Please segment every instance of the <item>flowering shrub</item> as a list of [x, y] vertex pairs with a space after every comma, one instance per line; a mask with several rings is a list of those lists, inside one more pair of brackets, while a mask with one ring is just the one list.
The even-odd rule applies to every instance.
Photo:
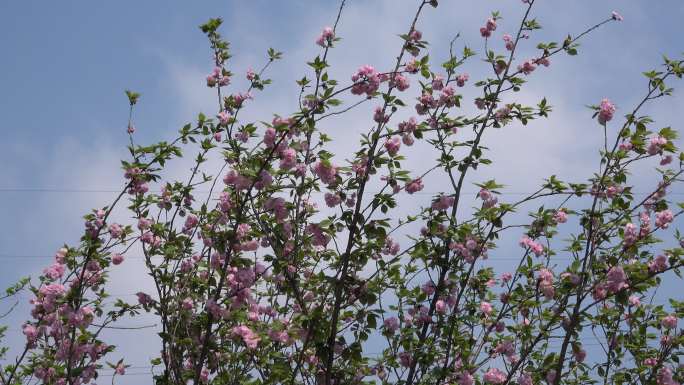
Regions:
[[[535, 0], [522, 1], [525, 13], [517, 31], [500, 31], [500, 13], [493, 13], [480, 30], [490, 75], [476, 81], [460, 68], [476, 54], [466, 46], [457, 54], [453, 40], [449, 59], [439, 67], [430, 63], [423, 34], [416, 28], [422, 14], [440, 5], [435, 1], [417, 1], [415, 16], [404, 34], [394, 68], [379, 69], [364, 64], [346, 79], [331, 79], [327, 54], [338, 40], [337, 25], [344, 8], [343, 0], [336, 22], [311, 40], [322, 50], [309, 64], [312, 73], [301, 79], [300, 109], [260, 124], [242, 121], [240, 111], [258, 100], [257, 92], [271, 83], [264, 75], [281, 54], [271, 49], [261, 71], [247, 70], [248, 89], [227, 94], [232, 78], [229, 44], [219, 33], [220, 18], [200, 26], [208, 38], [214, 59], [205, 84], [216, 91], [218, 106], [215, 116], [200, 114], [196, 122], [183, 126], [174, 140], [145, 146], [134, 144], [135, 125], [129, 119], [130, 159], [122, 161], [125, 186], [113, 202], [86, 215], [80, 245], [61, 247], [38, 281], [31, 283], [33, 309], [22, 329], [27, 344], [13, 363], [2, 367], [2, 383], [88, 384], [96, 380], [100, 369], [108, 367], [118, 376], [126, 375], [127, 361], [113, 362], [114, 342], [101, 339], [101, 330], [119, 319], [149, 312], [159, 320], [160, 355], [152, 361], [155, 384], [509, 384], [678, 384], [684, 375], [679, 359], [684, 341], [678, 321], [684, 314], [684, 304], [673, 299], [668, 308], [648, 302], [667, 272], [680, 273], [684, 242], [671, 246], [657, 237], [681, 238], [669, 228], [684, 206], [671, 203], [667, 190], [681, 180], [683, 157], [674, 146], [675, 130], [655, 128], [652, 119], [639, 113], [644, 105], [673, 92], [666, 82], [683, 74], [682, 61], [665, 60], [662, 70], [647, 72], [647, 89], [640, 103], [630, 110], [603, 99], [594, 107], [597, 133], [605, 139], [598, 170], [587, 181], [565, 182], [552, 175], [536, 191], [511, 202], [500, 197], [504, 187], [493, 180], [480, 182], [474, 213], [464, 219], [465, 179], [488, 165], [483, 137], [548, 115], [552, 109], [545, 98], [532, 107], [516, 102], [516, 94], [537, 71], [552, 70], [551, 57], [577, 54], [579, 40], [602, 25], [623, 20], [617, 12], [585, 31], [556, 42], [538, 44], [538, 54], [531, 58], [516, 59], [517, 48], [540, 34], [541, 25], [532, 17]], [[351, 110], [362, 103], [374, 103], [371, 129], [361, 137], [357, 152], [338, 157], [329, 152], [329, 137], [320, 131], [320, 122]], [[125, 262], [130, 248], [140, 248], [156, 292], [137, 292], [137, 302], [106, 304], [108, 273]], [[400, 195], [423, 193], [431, 175], [441, 175], [446, 182], [428, 205], [411, 207], [407, 218], [393, 217]], [[519, 260], [516, 269], [496, 275], [489, 253], [516, 228], [524, 228], [518, 247], [506, 251]], [[628, 179], [635, 163], [657, 160], [658, 186], [639, 186], [650, 193], [638, 200]], [[165, 164], [184, 152], [198, 151], [191, 173], [184, 181], [162, 180]], [[401, 150], [420, 141], [437, 161], [427, 170], [408, 169]], [[602, 354], [588, 356], [581, 335], [588, 330], [601, 334]], [[512, 212], [542, 201], [524, 225], [509, 222]], [[133, 224], [113, 223], [112, 212], [126, 200]], [[212, 176], [201, 171], [210, 154], [221, 154], [222, 165]], [[469, 101], [457, 89], [471, 86], [481, 94]], [[477, 114], [462, 115], [462, 103], [475, 103]], [[210, 189], [208, 198], [200, 200], [193, 193], [200, 186]], [[127, 90], [131, 112], [140, 96]], [[563, 254], [571, 261], [561, 265], [552, 257]], [[406, 111], [415, 116], [399, 121], [397, 111]], [[404, 95], [410, 88], [419, 94], [414, 102]]]

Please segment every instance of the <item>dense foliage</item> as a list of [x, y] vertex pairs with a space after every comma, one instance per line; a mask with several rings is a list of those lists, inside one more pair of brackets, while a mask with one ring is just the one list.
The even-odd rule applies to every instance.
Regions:
[[[28, 283], [34, 296], [31, 317], [23, 326], [27, 344], [13, 364], [2, 366], [0, 381], [5, 384], [88, 384], [96, 380], [100, 369], [110, 367], [116, 375], [126, 375], [126, 360], [115, 362], [113, 342], [101, 340], [101, 331], [118, 320], [146, 312], [158, 317], [160, 353], [152, 362], [155, 384], [494, 384], [678, 384], [684, 376], [679, 360], [684, 340], [678, 322], [684, 314], [684, 303], [673, 300], [667, 305], [649, 303], [664, 274], [677, 280], [684, 260], [678, 232], [668, 229], [684, 207], [670, 200], [671, 187], [681, 181], [683, 156], [675, 149], [676, 130], [656, 127], [652, 119], [639, 113], [643, 106], [672, 92], [666, 82], [683, 74], [682, 62], [666, 59], [661, 68], [647, 73], [643, 101], [620, 116], [609, 98], [595, 102], [596, 133], [606, 140], [597, 157], [598, 168], [585, 180], [572, 183], [553, 176], [542, 180], [538, 190], [514, 200], [502, 199], [503, 187], [493, 180], [479, 182], [475, 211], [464, 216], [466, 177], [491, 164], [482, 138], [552, 113], [546, 98], [531, 106], [516, 102], [516, 94], [537, 71], [552, 71], [551, 58], [578, 54], [579, 40], [603, 25], [623, 19], [616, 12], [586, 31], [537, 45], [537, 56], [521, 60], [515, 52], [541, 35], [541, 24], [533, 17], [535, 0], [522, 1], [525, 15], [511, 35], [497, 30], [497, 11], [481, 27], [483, 55], [453, 39], [448, 60], [439, 67], [429, 61], [426, 42], [417, 27], [422, 14], [440, 6], [437, 0], [420, 1], [402, 39], [394, 67], [378, 70], [368, 64], [339, 82], [330, 76], [328, 55], [340, 38], [335, 34], [345, 6], [343, 0], [333, 27], [325, 27], [316, 40], [321, 53], [308, 63], [309, 73], [300, 80], [299, 109], [288, 116], [275, 116], [270, 123], [241, 121], [240, 114], [271, 81], [265, 77], [270, 65], [283, 55], [271, 49], [261, 71], [248, 71], [249, 89], [231, 94], [230, 44], [219, 34], [221, 19], [213, 19], [200, 27], [210, 42], [214, 67], [205, 80], [217, 93], [218, 111], [181, 128], [176, 139], [147, 146], [134, 143], [135, 124], [129, 117], [130, 158], [122, 162], [125, 186], [114, 202], [87, 214], [80, 244], [62, 247], [39, 280]], [[138, 303], [113, 302], [105, 289], [109, 271], [124, 263], [129, 250], [140, 250], [157, 292], [138, 294]], [[376, 104], [370, 127], [352, 154], [331, 154], [330, 137], [321, 131], [321, 121], [342, 115], [364, 103]], [[506, 251], [520, 262], [514, 270], [497, 274], [487, 253], [521, 227], [525, 233], [517, 248]], [[438, 174], [444, 181], [428, 206], [401, 207], [411, 215], [397, 215], [397, 197], [423, 191], [427, 176]], [[656, 161], [660, 184], [637, 187], [647, 195], [635, 195], [630, 173], [636, 163]], [[162, 173], [168, 161], [196, 151], [193, 172], [184, 180], [163, 180]], [[426, 147], [421, 157], [435, 159], [431, 167], [417, 171], [401, 150], [414, 144]], [[588, 330], [601, 334], [602, 354], [588, 356], [581, 337]], [[465, 63], [490, 67], [489, 77], [475, 80], [462, 70]], [[222, 166], [211, 175], [201, 171], [211, 154], [221, 155]], [[510, 222], [511, 213], [537, 204], [526, 223]], [[120, 225], [110, 219], [115, 208], [126, 210], [136, 222]], [[478, 89], [481, 96], [469, 101], [458, 92], [463, 86]], [[132, 113], [141, 96], [127, 90]], [[211, 190], [206, 200], [193, 195], [198, 187]], [[464, 103], [476, 104], [477, 114], [463, 114]], [[418, 98], [409, 97], [407, 89], [418, 90]]]

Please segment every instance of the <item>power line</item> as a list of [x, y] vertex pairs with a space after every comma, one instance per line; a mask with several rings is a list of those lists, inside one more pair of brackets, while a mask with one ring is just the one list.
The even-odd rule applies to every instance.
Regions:
[[[34, 188], [28, 187], [24, 188], [20, 187], [0, 187], [0, 193], [24, 192], [47, 193], [120, 193], [123, 189], [83, 189], [61, 188]], [[448, 193], [448, 191], [420, 191], [413, 194], [415, 195], [434, 195]], [[532, 191], [528, 192], [511, 192], [506, 191], [502, 192], [498, 192], [497, 195], [529, 195], [533, 193]], [[648, 195], [653, 194], [653, 192], [631, 192], [632, 195]], [[209, 190], [194, 190], [193, 193], [200, 194], [209, 194]], [[462, 194], [471, 195], [477, 195], [478, 191], [463, 191]], [[670, 192], [666, 195], [684, 195], [684, 192]], [[151, 190], [152, 193], [161, 193], [161, 190]], [[325, 192], [312, 191], [313, 194], [321, 194]], [[378, 191], [372, 192], [368, 192], [374, 194], [381, 193]], [[212, 194], [218, 194], [218, 191], [213, 191]], [[570, 193], [572, 191], [566, 191], [566, 193]]]
[[[53, 256], [47, 254], [43, 255], [20, 255], [4, 254], [0, 254], [0, 259], [46, 259], [53, 258]], [[520, 261], [523, 257], [519, 258], [509, 257], [490, 257], [486, 259], [478, 259], [477, 262], [495, 261], [500, 260], [516, 261]], [[559, 261], [574, 260], [574, 258], [568, 257], [552, 257], [550, 261]], [[137, 255], [133, 256], [129, 256], [124, 254], [125, 259], [141, 260], [146, 259], [146, 257]], [[166, 257], [161, 255], [153, 255], [149, 258], [161, 258]]]
[[[136, 325], [120, 326], [104, 327], [103, 329], [109, 331], [113, 330], [130, 332], [141, 331], [147, 331], [153, 327], [158, 326], [155, 324], [153, 325]], [[18, 332], [22, 332], [24, 329], [12, 328], [8, 328], [7, 331]]]
[[[22, 255], [4, 254], [0, 254], [0, 259], [6, 258], [8, 259], [12, 259], [16, 258], [21, 259], [34, 259], [53, 258], [53, 256], [48, 254], [40, 255]], [[145, 256], [129, 256], [124, 254], [125, 259], [145, 259]], [[160, 257], [164, 256], [158, 255], [152, 255], [151, 258]]]
[[[586, 341], [588, 340], [597, 341], [592, 343], [582, 343], [582, 347], [592, 348], [592, 347], [596, 348], [607, 345], [609, 341], [599, 341], [596, 337], [592, 336], [588, 336], [575, 339], [575, 341]], [[384, 352], [364, 352], [368, 358], [381, 358], [384, 354]], [[150, 365], [147, 366], [142, 365], [138, 366], [130, 366], [125, 369], [143, 369], [143, 370], [147, 369], [151, 370], [155, 367]], [[147, 375], [154, 374], [150, 371], [146, 372], [136, 372], [132, 373], [126, 372], [125, 376], [126, 375]], [[553, 349], [562, 347], [562, 344], [550, 344], [546, 347]], [[103, 373], [99, 376], [113, 376], [115, 373]]]

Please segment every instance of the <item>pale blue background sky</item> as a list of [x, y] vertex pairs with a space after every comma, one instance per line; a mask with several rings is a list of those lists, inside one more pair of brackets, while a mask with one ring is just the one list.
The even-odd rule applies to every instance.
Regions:
[[[192, 2], [171, 1], [61, 2], [33, 1], [5, 1], [0, 4], [0, 48], [4, 54], [0, 66], [0, 210], [5, 214], [0, 226], [0, 258], [6, 268], [0, 270], [0, 288], [20, 275], [35, 274], [50, 260], [19, 256], [50, 256], [64, 242], [75, 242], [83, 226], [80, 218], [88, 209], [106, 204], [113, 193], [74, 190], [114, 190], [121, 185], [118, 159], [125, 157], [127, 106], [123, 90], [129, 88], [143, 93], [136, 115], [136, 141], [143, 143], [172, 138], [180, 126], [201, 112], [214, 113], [214, 94], [202, 84], [211, 67], [208, 45], [197, 26], [210, 17], [224, 17], [223, 34], [231, 41], [234, 58], [229, 67], [237, 74], [233, 92], [244, 90], [243, 74], [248, 67], [260, 68], [268, 46], [285, 52], [285, 59], [274, 66], [270, 76], [276, 85], [260, 95], [244, 117], [255, 120], [270, 120], [272, 113], [286, 114], [295, 110], [297, 90], [294, 80], [306, 74], [304, 64], [320, 51], [313, 42], [323, 26], [333, 22], [338, 1], [220, 1]], [[659, 66], [661, 54], [676, 56], [684, 52], [681, 36], [684, 5], [681, 0], [578, 0], [572, 1], [539, 0], [535, 13], [545, 29], [531, 39], [526, 55], [537, 41], [561, 40], [566, 33], [576, 33], [606, 17], [616, 8], [626, 17], [624, 22], [610, 24], [583, 41], [579, 57], [557, 56], [550, 67], [535, 72], [528, 87], [518, 98], [532, 102], [546, 95], [555, 110], [550, 119], [524, 127], [509, 127], [487, 141], [498, 163], [476, 180], [496, 175], [514, 191], [529, 191], [542, 177], [555, 173], [576, 179], [594, 170], [597, 145], [602, 140], [586, 106], [608, 96], [625, 112], [640, 98], [645, 88], [640, 72]], [[350, 0], [338, 33], [343, 39], [330, 56], [333, 74], [345, 82], [358, 66], [367, 63], [387, 69], [401, 44], [395, 35], [405, 32], [415, 7], [416, 0]], [[504, 13], [495, 42], [501, 50], [500, 33], [512, 32], [522, 9], [519, 0], [442, 1], [439, 10], [428, 9], [419, 25], [431, 47], [431, 55], [437, 63], [444, 60], [448, 42], [457, 31], [474, 50], [482, 52], [478, 29], [492, 9]], [[372, 104], [344, 118], [326, 124], [344, 160], [355, 143], [353, 134], [365, 131]], [[679, 127], [684, 98], [677, 96], [646, 110], [658, 119], [658, 127], [669, 125]], [[156, 347], [146, 338], [122, 339], [122, 348], [136, 364], [144, 365]], [[121, 270], [128, 279], [116, 289], [122, 294], [144, 285], [139, 262], [128, 260]], [[474, 80], [480, 77], [477, 57], [465, 69]], [[27, 306], [21, 306], [13, 327], [25, 316]], [[640, 180], [649, 180], [650, 168], [643, 168]], [[182, 174], [185, 166], [181, 163], [171, 173]], [[439, 191], [437, 181], [425, 190]], [[466, 89], [466, 96], [471, 101], [475, 91]], [[60, 190], [56, 191], [16, 191], [21, 189]]]

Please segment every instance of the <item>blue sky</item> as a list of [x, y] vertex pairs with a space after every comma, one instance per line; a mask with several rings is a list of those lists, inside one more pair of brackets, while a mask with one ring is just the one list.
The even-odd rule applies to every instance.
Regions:
[[[270, 120], [273, 113], [285, 114], [295, 110], [297, 90], [294, 80], [307, 74], [304, 63], [320, 52], [313, 42], [323, 26], [333, 23], [338, 1], [239, 1], [215, 0], [197, 2], [168, 1], [64, 2], [10, 1], [0, 2], [0, 46], [5, 60], [0, 61], [0, 133], [0, 210], [6, 214], [0, 226], [0, 258], [12, 268], [0, 270], [0, 288], [20, 275], [37, 274], [47, 260], [17, 256], [50, 256], [63, 243], [76, 241], [83, 226], [81, 216], [90, 209], [107, 203], [113, 193], [95, 191], [118, 189], [122, 182], [118, 159], [125, 157], [127, 106], [123, 90], [129, 88], [143, 93], [135, 114], [137, 143], [145, 143], [172, 138], [178, 128], [201, 112], [214, 112], [214, 94], [202, 84], [212, 65], [206, 40], [196, 26], [217, 15], [225, 19], [222, 34], [231, 41], [234, 58], [229, 65], [237, 75], [233, 91], [243, 89], [245, 69], [260, 67], [270, 46], [285, 52], [284, 60], [277, 63], [269, 74], [275, 85], [258, 96], [244, 117], [253, 120]], [[518, 99], [533, 102], [546, 95], [555, 109], [550, 119], [522, 127], [508, 127], [488, 140], [496, 164], [477, 178], [499, 177], [515, 191], [528, 191], [544, 177], [554, 173], [577, 178], [594, 169], [600, 136], [586, 106], [608, 96], [619, 106], [618, 116], [636, 103], [645, 88], [641, 72], [659, 66], [662, 53], [675, 57], [684, 51], [678, 26], [684, 16], [682, 0], [585, 0], [565, 1], [538, 0], [536, 16], [545, 28], [530, 40], [528, 54], [537, 41], [561, 40], [567, 33], [577, 33], [610, 15], [615, 8], [625, 16], [625, 22], [609, 24], [583, 41], [579, 57], [556, 56], [550, 68], [537, 70]], [[359, 65], [368, 64], [387, 69], [401, 44], [396, 35], [405, 31], [415, 8], [416, 0], [349, 0], [338, 34], [343, 39], [331, 53], [332, 73], [344, 82]], [[442, 0], [438, 11], [428, 9], [418, 27], [431, 43], [430, 54], [436, 63], [446, 58], [448, 41], [459, 31], [464, 41], [479, 53], [483, 51], [478, 29], [491, 10], [501, 10], [504, 18], [497, 32], [512, 32], [523, 10], [519, 0]], [[372, 106], [367, 105], [344, 118], [330, 121], [325, 128], [334, 139], [342, 161], [356, 143], [355, 134], [365, 131]], [[680, 125], [684, 99], [680, 94], [645, 110], [657, 119], [659, 127]], [[480, 77], [478, 57], [465, 67], [473, 80]], [[652, 182], [650, 168], [643, 168], [638, 178], [646, 183]], [[181, 175], [186, 165], [181, 162], [170, 173]], [[136, 355], [139, 364], [154, 349]], [[24, 189], [52, 189], [68, 191], [20, 191]], [[466, 90], [466, 98], [476, 95], [474, 89]], [[426, 190], [438, 191], [437, 181]], [[136, 269], [132, 260], [125, 269]]]

